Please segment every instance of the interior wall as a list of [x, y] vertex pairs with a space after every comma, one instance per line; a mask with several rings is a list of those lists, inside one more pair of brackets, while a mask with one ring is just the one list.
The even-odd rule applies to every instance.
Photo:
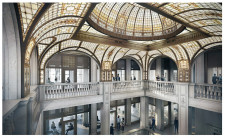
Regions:
[[205, 59], [207, 62], [207, 71], [206, 69], [207, 75], [207, 79], [205, 79], [205, 83], [206, 82], [210, 84], [212, 84], [212, 77], [215, 73], [217, 77], [218, 76], [220, 75], [218, 74], [222, 74], [222, 50], [213, 50], [209, 51], [205, 53], [204, 52], [205, 58]]
[[192, 79], [190, 80], [194, 83], [204, 83], [205, 77], [205, 69], [204, 65], [205, 67], [204, 62], [205, 64], [204, 59], [204, 54], [202, 54], [196, 58], [192, 65], [191, 69], [192, 69], [191, 73]]
[[31, 80], [30, 84], [33, 85], [37, 85], [38, 83], [38, 75], [37, 77], [38, 71], [38, 64], [37, 51], [35, 48], [32, 52], [30, 62], [30, 82]]
[[149, 76], [149, 80], [157, 81], [156, 80], [157, 75], [161, 78], [163, 74], [165, 81], [175, 81], [176, 83], [177, 79], [177, 67], [175, 63], [170, 59], [168, 58], [164, 58], [160, 57], [156, 59], [154, 59], [150, 65]]
[[3, 56], [2, 63], [2, 75], [3, 73], [2, 79], [3, 83], [2, 87], [3, 93], [3, 100], [16, 99], [22, 98], [21, 97], [21, 57], [20, 40], [18, 27], [15, 10], [13, 3], [7, 4], [9, 3], [3, 3], [2, 8], [3, 6], [3, 19], [2, 30], [3, 28], [2, 38], [3, 42], [2, 43], [2, 58]]
[[222, 74], [222, 50], [220, 49], [216, 49], [218, 50], [210, 50], [206, 52], [201, 54], [196, 58], [192, 64], [191, 69], [191, 81], [195, 83], [205, 83], [212, 84], [212, 78], [213, 74], [216, 74], [217, 77], [220, 74]]
[[219, 134], [220, 131], [222, 131], [222, 114], [220, 113], [213, 112], [196, 108], [195, 109], [195, 133], [198, 135], [208, 135]]

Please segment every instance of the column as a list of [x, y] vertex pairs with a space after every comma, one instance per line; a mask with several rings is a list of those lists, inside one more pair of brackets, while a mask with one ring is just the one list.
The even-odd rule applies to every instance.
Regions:
[[[115, 109], [116, 107], [115, 111], [114, 122], [114, 127], [116, 128], [117, 121], [117, 117], [118, 115], [117, 111], [118, 107], [117, 109], [117, 103], [118, 101], [116, 99], [115, 104]], [[111, 124], [110, 123], [110, 125], [111, 125]]]
[[83, 118], [83, 124], [84, 126], [88, 126], [89, 123], [88, 118], [88, 111], [87, 113], [88, 109], [88, 105], [84, 105], [84, 112], [85, 110]]
[[161, 67], [162, 69], [161, 64], [161, 58], [158, 59], [156, 59], [156, 73], [155, 71], [156, 75], [155, 73], [156, 77], [158, 75], [160, 78], [162, 74]]
[[[46, 135], [48, 131], [52, 129], [49, 128], [49, 120], [48, 119], [46, 120], [45, 118], [44, 122], [45, 120], [45, 125], [44, 129], [45, 128], [44, 132]], [[62, 129], [62, 133], [60, 134], [65, 134], [64, 130], [63, 132], [64, 129]]]
[[112, 81], [112, 62], [110, 61], [104, 61], [102, 62], [101, 71], [101, 75], [100, 90], [100, 94], [103, 94], [103, 102], [101, 106], [101, 135], [109, 135], [110, 133], [110, 93], [111, 93], [113, 88]]
[[14, 117], [15, 125], [15, 134], [18, 135], [23, 135], [28, 134], [27, 125], [27, 105], [28, 101], [21, 101], [19, 104], [19, 105], [18, 109], [16, 109]]
[[91, 59], [91, 82], [97, 82], [97, 66], [96, 62], [92, 57]]
[[110, 82], [100, 82], [100, 93], [103, 93], [103, 102], [101, 106], [101, 135], [109, 135], [110, 133], [110, 93], [112, 90], [112, 83]]
[[168, 102], [168, 124], [170, 127], [171, 123], [171, 119], [172, 121], [171, 114], [172, 116], [171, 111], [171, 102]]
[[141, 110], [140, 113], [140, 128], [142, 129], [143, 128], [147, 128], [149, 124], [149, 119], [148, 121], [149, 117], [149, 97], [140, 97]]
[[188, 135], [188, 98], [189, 94], [187, 93], [189, 93], [188, 88], [189, 90], [188, 85], [188, 83], [180, 83], [176, 85], [175, 86], [176, 92], [179, 92], [177, 93], [178, 97], [178, 133], [181, 135]]
[[156, 119], [155, 117], [156, 121], [156, 128], [160, 130], [163, 130], [164, 128], [164, 102], [162, 100], [156, 99], [156, 117], [155, 115]]
[[131, 59], [126, 59], [126, 81], [130, 81], [131, 79]]
[[171, 118], [171, 123], [173, 126], [175, 118], [174, 113], [174, 103], [171, 102], [171, 116], [170, 114]]
[[131, 99], [129, 98], [130, 99], [126, 99], [125, 102], [125, 124], [127, 125], [131, 125]]
[[91, 135], [96, 135], [97, 133], [97, 104], [91, 104]]
[[109, 135], [110, 133], [110, 108], [109, 104], [104, 104], [103, 102], [101, 109], [101, 135]]
[[83, 118], [84, 122], [83, 120], [83, 125], [86, 126], [88, 126], [88, 112], [85, 112]]

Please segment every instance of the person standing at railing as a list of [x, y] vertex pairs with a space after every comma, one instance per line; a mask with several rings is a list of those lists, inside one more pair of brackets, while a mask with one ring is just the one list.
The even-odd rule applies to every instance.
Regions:
[[218, 79], [218, 84], [222, 85], [220, 84], [222, 84], [222, 76], [223, 75], [219, 74]]
[[68, 76], [66, 83], [70, 83], [70, 78]]
[[116, 81], [120, 81], [120, 77], [119, 74], [117, 74]]
[[[216, 74], [214, 74], [214, 76], [212, 78], [212, 83], [215, 84], [217, 83], [218, 76], [217, 78]], [[221, 79], [222, 79], [222, 78], [221, 77]]]
[[113, 73], [112, 76], [112, 80], [115, 81], [116, 81], [116, 77], [114, 77]]
[[161, 81], [165, 81], [164, 75], [162, 73], [161, 80]]
[[157, 75], [156, 80], [156, 81], [160, 81], [160, 79], [159, 75]]
[[137, 80], [136, 79], [135, 75], [133, 80]]

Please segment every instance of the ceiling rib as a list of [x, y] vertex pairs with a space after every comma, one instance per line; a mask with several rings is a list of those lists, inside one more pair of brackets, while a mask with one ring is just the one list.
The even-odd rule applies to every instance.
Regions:
[[205, 35], [209, 37], [210, 35], [204, 32], [198, 28], [191, 25], [182, 21], [179, 19], [171, 15], [170, 15], [167, 13], [161, 10], [160, 9], [153, 6], [149, 5], [145, 3], [137, 3], [140, 5], [147, 8], [152, 10], [168, 18], [181, 24], [192, 29]]

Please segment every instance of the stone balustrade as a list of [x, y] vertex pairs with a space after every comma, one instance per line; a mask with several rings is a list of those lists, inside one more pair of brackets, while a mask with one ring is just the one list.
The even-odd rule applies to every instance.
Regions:
[[206, 99], [215, 100], [221, 101], [222, 99], [222, 85], [208, 84], [195, 84], [194, 91], [194, 98]]
[[124, 81], [112, 82], [113, 84], [113, 91], [112, 89], [111, 93], [119, 92], [132, 91], [134, 91], [140, 90], [144, 87], [142, 85], [143, 81], [138, 81], [139, 80], [135, 81]]
[[149, 88], [150, 92], [152, 92], [158, 94], [169, 94], [174, 95], [176, 94], [175, 89], [175, 84], [177, 83], [173, 82], [159, 81], [149, 81]]
[[[17, 134], [15, 135], [22, 134], [34, 134], [36, 129], [38, 120], [39, 120], [41, 110], [40, 103], [40, 94], [38, 90], [40, 88], [37, 86], [33, 86], [35, 87], [31, 87], [31, 93], [27, 96], [24, 98], [16, 100], [12, 100], [4, 101], [3, 104], [3, 133], [4, 135], [8, 135]], [[23, 123], [22, 127], [21, 128], [21, 123]]]
[[68, 83], [70, 84], [65, 84], [47, 85], [42, 85], [40, 86], [42, 91], [44, 90], [44, 99], [47, 100], [54, 99], [67, 98], [79, 96], [94, 95], [98, 95], [99, 93], [99, 83]]
[[[40, 84], [39, 89], [41, 88], [42, 94], [44, 90], [44, 100], [48, 100], [64, 98], [68, 98], [80, 96], [97, 95], [101, 94], [100, 93], [100, 84], [99, 82], [97, 83], [74, 83], [66, 84], [60, 83], [62, 84], [48, 85], [41, 85]], [[138, 80], [136, 81], [121, 81], [111, 82], [112, 84], [112, 89], [109, 93], [119, 93], [123, 92], [136, 91], [145, 89], [149, 90], [149, 92], [161, 95], [177, 95], [177, 93], [175, 87], [179, 85], [181, 83], [176, 82], [158, 81], [142, 81]], [[222, 85], [204, 84], [194, 84], [194, 90], [193, 92], [194, 98], [198, 98], [214, 100], [222, 100]], [[147, 86], [143, 84], [147, 82]]]
[[[87, 96], [107, 96], [120, 94], [129, 94], [129, 92], [141, 92], [153, 94], [157, 99], [163, 98], [168, 101], [174, 97], [175, 101], [183, 103], [190, 98], [190, 102], [191, 106], [200, 107], [194, 103], [200, 102], [198, 100], [210, 103], [210, 101], [215, 101], [215, 105], [217, 104], [221, 104], [222, 98], [222, 85], [202, 84], [181, 83], [177, 82], [155, 81], [120, 81], [116, 82], [110, 82], [104, 83], [100, 82], [92, 83], [78, 83], [60, 84], [44, 85], [40, 85], [32, 90], [31, 94], [25, 98], [16, 100], [14, 106], [9, 106], [8, 103], [12, 104], [12, 101], [4, 101], [3, 130], [3, 134], [23, 134], [27, 133], [30, 134], [34, 134], [40, 117], [41, 108], [40, 104], [44, 101], [49, 100], [80, 97], [81, 98]], [[27, 126], [20, 128], [18, 123], [24, 121]], [[22, 121], [17, 118], [24, 116]], [[207, 106], [201, 106], [204, 110]], [[5, 108], [5, 105], [8, 105], [9, 107]], [[106, 95], [105, 91], [107, 90], [107, 95]], [[189, 94], [184, 96], [184, 95], [185, 93]], [[185, 91], [182, 90], [185, 88]], [[182, 91], [183, 95], [181, 95]], [[168, 97], [167, 99], [164, 97]], [[17, 122], [14, 121], [17, 120]]]

